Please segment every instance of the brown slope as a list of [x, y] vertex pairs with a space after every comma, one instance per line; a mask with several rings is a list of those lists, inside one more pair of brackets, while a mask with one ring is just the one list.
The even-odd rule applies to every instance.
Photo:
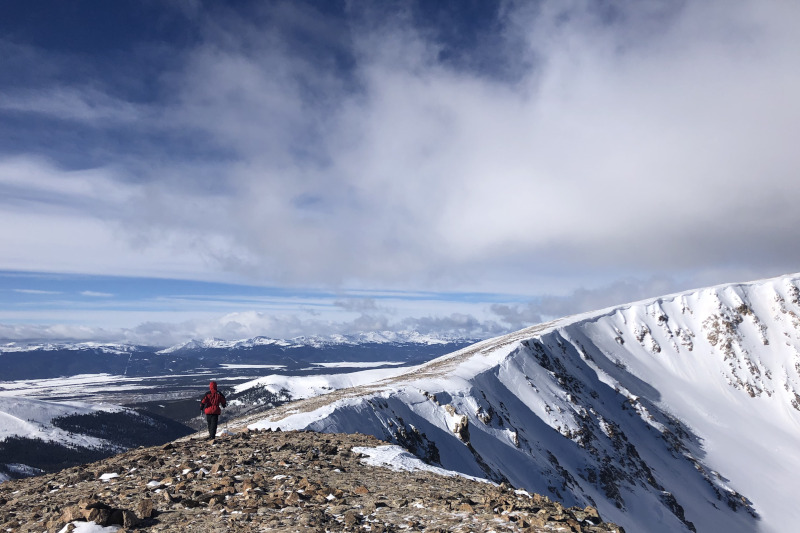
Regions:
[[[198, 438], [180, 440], [160, 447], [140, 448], [91, 464], [33, 478], [0, 483], [0, 531], [60, 531], [69, 520], [88, 518], [98, 523], [113, 521], [125, 522], [123, 531], [207, 532], [212, 531], [484, 531], [564, 531], [603, 532], [622, 531], [617, 525], [600, 523], [595, 509], [566, 509], [542, 496], [519, 494], [507, 487], [426, 472], [398, 472], [386, 468], [364, 465], [351, 449], [356, 446], [374, 447], [385, 444], [370, 436], [300, 432], [264, 432], [243, 432], [219, 437], [214, 444]], [[101, 475], [114, 473], [120, 476], [103, 482]]]

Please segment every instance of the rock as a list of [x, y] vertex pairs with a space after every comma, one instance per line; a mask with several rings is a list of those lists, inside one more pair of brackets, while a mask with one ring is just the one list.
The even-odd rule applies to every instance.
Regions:
[[291, 492], [284, 500], [284, 501], [287, 506], [291, 506], [295, 505], [301, 501], [301, 499], [298, 493], [296, 492]]
[[136, 515], [139, 519], [147, 519], [152, 517], [154, 512], [153, 505], [153, 501], [148, 498], [143, 498], [137, 503], [135, 511]]
[[122, 510], [123, 520], [122, 525], [126, 528], [131, 528], [136, 526], [141, 522], [137, 516], [133, 511], [127, 510]]
[[360, 517], [355, 511], [351, 510], [345, 513], [344, 518], [344, 522], [347, 527], [352, 527], [360, 523]]
[[66, 523], [71, 522], [77, 520], [83, 520], [84, 518], [80, 508], [77, 506], [70, 506], [64, 510], [61, 516], [61, 520]]
[[82, 511], [84, 517], [86, 521], [94, 522], [99, 525], [105, 526], [109, 524], [109, 520], [111, 516], [111, 509], [94, 508], [90, 508]]
[[[390, 532], [417, 530], [461, 533], [490, 530], [502, 533], [521, 531], [580, 531], [584, 533], [611, 533], [617, 526], [602, 523], [595, 509], [562, 508], [541, 495], [518, 495], [507, 482], [501, 489], [494, 485], [458, 478], [442, 477], [430, 472], [399, 472], [365, 465], [350, 451], [353, 447], [381, 445], [373, 436], [322, 434], [310, 432], [249, 432], [247, 438], [222, 435], [213, 449], [192, 439], [172, 442], [170, 448], [136, 449], [85, 467], [38, 478], [6, 481], [0, 485], [0, 531], [61, 531], [65, 524], [91, 516], [106, 524], [114, 523], [130, 531], [173, 533], [205, 531], [321, 531], [364, 530]], [[112, 484], [95, 479], [98, 472], [121, 472], [121, 476]], [[163, 480], [160, 492], [146, 485], [152, 480]], [[188, 476], [203, 469], [215, 472], [206, 476]], [[174, 484], [164, 489], [170, 477]], [[78, 481], [81, 472], [89, 474]]]

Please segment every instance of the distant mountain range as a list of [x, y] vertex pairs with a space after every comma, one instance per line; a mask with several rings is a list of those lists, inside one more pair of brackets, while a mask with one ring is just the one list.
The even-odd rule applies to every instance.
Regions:
[[147, 352], [164, 354], [197, 350], [220, 349], [230, 350], [249, 349], [260, 347], [298, 348], [308, 347], [351, 346], [366, 344], [400, 344], [443, 345], [457, 343], [475, 342], [480, 339], [467, 339], [458, 337], [424, 334], [413, 331], [377, 331], [345, 335], [315, 336], [303, 336], [290, 339], [276, 339], [263, 336], [237, 340], [226, 340], [214, 338], [192, 340], [168, 347], [164, 347], [119, 343], [75, 342], [10, 342], [0, 345], [0, 354], [39, 351], [92, 351], [113, 354], [127, 354], [139, 352]]
[[420, 334], [416, 332], [376, 332], [353, 335], [340, 335], [325, 337], [300, 337], [287, 340], [262, 337], [234, 341], [215, 339], [194, 340], [167, 348], [113, 343], [8, 343], [0, 346], [0, 363], [3, 369], [0, 378], [4, 381], [28, 379], [42, 379], [85, 374], [104, 374], [131, 376], [153, 376], [214, 370], [224, 365], [270, 365], [292, 371], [306, 368], [315, 363], [330, 362], [401, 361], [409, 364], [423, 362], [473, 343], [476, 339], [452, 339]]

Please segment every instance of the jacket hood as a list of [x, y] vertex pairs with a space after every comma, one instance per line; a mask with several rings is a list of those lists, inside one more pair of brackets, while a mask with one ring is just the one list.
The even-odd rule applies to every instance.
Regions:
[[217, 384], [215, 381], [211, 381], [209, 384], [209, 389], [212, 391], [216, 391], [217, 389]]

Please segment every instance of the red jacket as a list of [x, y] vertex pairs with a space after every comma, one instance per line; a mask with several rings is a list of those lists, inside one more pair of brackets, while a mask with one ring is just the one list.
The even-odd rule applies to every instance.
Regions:
[[226, 407], [226, 400], [223, 394], [217, 390], [217, 385], [215, 381], [211, 381], [209, 385], [209, 392], [207, 392], [201, 401], [201, 409], [206, 414], [215, 415], [219, 415], [221, 411], [220, 407]]

